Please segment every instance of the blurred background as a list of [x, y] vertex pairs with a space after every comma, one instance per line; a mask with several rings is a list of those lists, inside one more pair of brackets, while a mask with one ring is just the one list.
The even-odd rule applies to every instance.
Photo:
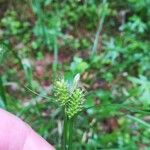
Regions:
[[66, 80], [72, 80], [77, 73], [81, 73], [81, 84], [86, 90], [86, 110], [81, 113], [75, 125], [76, 130], [75, 132], [73, 149], [82, 150], [98, 150], [102, 149], [129, 150], [150, 150], [150, 50], [150, 0], [54, 0], [0, 0], [0, 107], [6, 109], [22, 118], [27, 122], [41, 135], [58, 149], [61, 149], [61, 143], [63, 120], [59, 107], [52, 103], [51, 99], [52, 97], [51, 90], [53, 79], [64, 76]]

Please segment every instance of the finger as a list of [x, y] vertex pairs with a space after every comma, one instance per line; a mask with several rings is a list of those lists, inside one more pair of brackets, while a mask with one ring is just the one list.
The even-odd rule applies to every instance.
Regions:
[[36, 133], [25, 123], [20, 119], [9, 113], [1, 109], [0, 110], [0, 150], [38, 150], [54, 150], [54, 148], [49, 144], [41, 137]]

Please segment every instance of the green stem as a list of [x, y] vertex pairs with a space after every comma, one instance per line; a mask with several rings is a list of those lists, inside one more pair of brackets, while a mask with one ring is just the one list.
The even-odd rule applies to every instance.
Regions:
[[3, 83], [2, 76], [0, 74], [0, 95], [3, 101], [5, 106], [7, 105], [6, 97], [5, 92], [4, 86]]
[[73, 119], [68, 118], [67, 114], [64, 112], [64, 122], [63, 137], [63, 150], [72, 150], [72, 146], [73, 144], [72, 145], [73, 137], [73, 129], [74, 119], [72, 118]]
[[[94, 43], [92, 49], [92, 53], [94, 56], [97, 52], [97, 48], [100, 34], [101, 34], [103, 28], [104, 20], [105, 22], [106, 13], [103, 13], [99, 21], [99, 23], [97, 31], [95, 37]], [[107, 1], [105, 0], [103, 0], [103, 4], [106, 4]]]
[[64, 111], [64, 121], [63, 134], [63, 150], [67, 150], [67, 145], [66, 147], [67, 143], [67, 130], [68, 126], [67, 121], [68, 123], [67, 118], [67, 116], [65, 112], [65, 109]]
[[54, 43], [54, 55], [53, 68], [54, 76], [56, 72], [57, 71], [58, 63], [58, 51], [57, 42], [57, 38], [55, 36]]
[[73, 140], [73, 129], [74, 119], [72, 118], [73, 119], [69, 119], [69, 137], [68, 146], [68, 150], [72, 150], [72, 148], [73, 142], [72, 144]]

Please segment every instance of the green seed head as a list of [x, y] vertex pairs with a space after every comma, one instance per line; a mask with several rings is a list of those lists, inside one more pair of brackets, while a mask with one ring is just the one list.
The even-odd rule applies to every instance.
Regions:
[[74, 116], [83, 109], [84, 105], [84, 100], [85, 102], [84, 96], [85, 96], [83, 91], [82, 89], [78, 87], [79, 82], [79, 78], [80, 78], [79, 74], [77, 74], [74, 79], [72, 84], [70, 88], [70, 85], [63, 79], [59, 80], [55, 82], [54, 87], [54, 95], [56, 99], [56, 100], [59, 104], [65, 108], [65, 111], [68, 117], [71, 118]]
[[67, 83], [63, 80], [65, 79], [61, 79], [61, 80], [56, 81], [54, 85], [54, 96], [56, 97], [56, 101], [62, 106], [65, 106], [68, 101], [69, 98], [68, 87]]
[[70, 98], [67, 104], [66, 111], [67, 114], [69, 118], [72, 118], [74, 116], [83, 109], [84, 106], [83, 106], [85, 99], [84, 98], [84, 94], [82, 90], [78, 88], [76, 89], [74, 89], [74, 90], [70, 96]]

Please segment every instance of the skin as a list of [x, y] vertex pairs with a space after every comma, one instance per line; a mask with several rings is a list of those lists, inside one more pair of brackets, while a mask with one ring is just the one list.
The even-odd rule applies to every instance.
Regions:
[[25, 123], [20, 119], [13, 115], [1, 109], [0, 110], [0, 150], [55, 150], [55, 148], [49, 144], [32, 129], [31, 128], [30, 126]]

